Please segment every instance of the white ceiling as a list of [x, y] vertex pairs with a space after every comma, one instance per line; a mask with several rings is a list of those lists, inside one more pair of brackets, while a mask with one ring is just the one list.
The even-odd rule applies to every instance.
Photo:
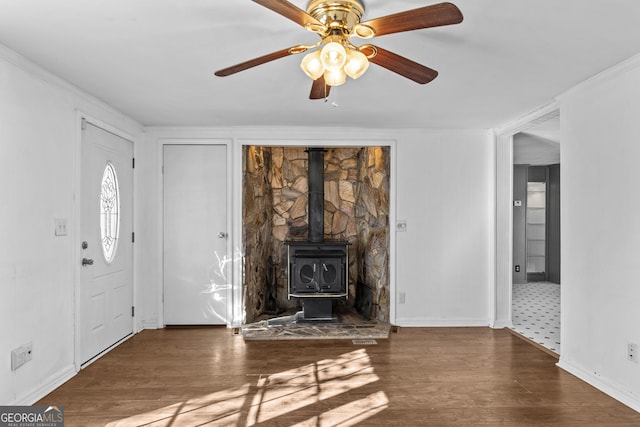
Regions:
[[[209, 126], [292, 125], [379, 127], [484, 128], [497, 127], [551, 102], [553, 98], [574, 85], [640, 52], [640, 1], [629, 0], [453, 0], [466, 18], [461, 24], [384, 36], [374, 39], [375, 44], [438, 70], [441, 75], [428, 85], [419, 85], [373, 64], [363, 78], [333, 89], [329, 102], [307, 100], [312, 82], [299, 70], [300, 55], [287, 57], [228, 77], [213, 77], [215, 70], [297, 44], [315, 42], [318, 37], [281, 16], [249, 0], [0, 0], [0, 42], [145, 125]], [[428, 0], [366, 0], [365, 20], [438, 2]], [[299, 7], [306, 8], [306, 0], [292, 0]]]

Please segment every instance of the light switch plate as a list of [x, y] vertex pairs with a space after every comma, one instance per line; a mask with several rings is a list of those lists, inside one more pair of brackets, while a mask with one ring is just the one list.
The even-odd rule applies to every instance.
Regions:
[[54, 219], [55, 227], [55, 236], [64, 236], [68, 235], [68, 220], [65, 218], [56, 218]]

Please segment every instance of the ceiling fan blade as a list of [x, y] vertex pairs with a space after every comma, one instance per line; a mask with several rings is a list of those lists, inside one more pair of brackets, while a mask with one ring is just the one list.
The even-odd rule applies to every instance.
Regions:
[[373, 28], [378, 36], [402, 32], [446, 25], [456, 24], [462, 22], [463, 16], [459, 9], [452, 3], [445, 2], [416, 9], [406, 11], [378, 18], [362, 23]]
[[325, 84], [324, 76], [322, 76], [317, 79], [313, 81], [312, 87], [310, 92], [309, 99], [313, 100], [318, 99], [326, 99], [329, 95], [330, 90], [330, 86]]
[[420, 84], [425, 84], [435, 79], [438, 75], [437, 71], [379, 47], [371, 45], [365, 45], [360, 48], [361, 52], [368, 56], [376, 52], [374, 56], [370, 57], [369, 61], [373, 63], [389, 70]]
[[324, 27], [323, 24], [305, 11], [286, 0], [252, 0], [255, 2], [267, 8], [304, 27], [305, 25], [312, 24], [315, 26]]
[[294, 54], [290, 51], [294, 48], [287, 48], [259, 57], [216, 71], [214, 75], [221, 77], [228, 76], [262, 64], [288, 56]]

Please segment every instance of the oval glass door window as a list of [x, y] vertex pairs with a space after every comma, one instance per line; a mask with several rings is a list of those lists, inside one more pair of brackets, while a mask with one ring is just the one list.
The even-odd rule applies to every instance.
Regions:
[[333, 284], [336, 280], [337, 276], [337, 272], [336, 267], [332, 264], [327, 264], [323, 263], [322, 266], [323, 270], [322, 272], [324, 284]]
[[111, 263], [115, 257], [119, 232], [119, 219], [120, 203], [117, 176], [114, 166], [111, 162], [107, 162], [103, 175], [101, 184], [100, 201], [100, 228], [101, 240], [104, 258], [107, 263]]
[[314, 279], [314, 270], [312, 266], [307, 264], [308, 265], [303, 265], [300, 270], [300, 280], [303, 284], [307, 284], [311, 283]]

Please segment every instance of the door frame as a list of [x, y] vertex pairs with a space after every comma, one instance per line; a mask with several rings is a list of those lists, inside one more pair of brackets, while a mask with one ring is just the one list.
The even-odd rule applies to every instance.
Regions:
[[[91, 124], [103, 130], [126, 140], [132, 144], [132, 152], [134, 159], [137, 146], [135, 136], [81, 111], [76, 110], [75, 132], [74, 187], [74, 209], [72, 222], [74, 225], [72, 229], [73, 253], [73, 285], [74, 293], [73, 297], [74, 307], [74, 364], [76, 372], [90, 365], [114, 347], [127, 340], [138, 332], [136, 319], [138, 318], [138, 312], [131, 317], [132, 327], [132, 334], [114, 344], [83, 365], [81, 347], [81, 304], [82, 268], [80, 261], [82, 257], [82, 249], [79, 243], [82, 227], [81, 221], [82, 203], [82, 145], [83, 141], [82, 132], [83, 121]], [[136, 267], [137, 253], [136, 246], [134, 243], [132, 253], [132, 300], [135, 307], [137, 300], [137, 271]], [[135, 169], [132, 173], [132, 227], [135, 232], [137, 222], [135, 214], [136, 210], [136, 193], [137, 183]]]
[[496, 328], [512, 327], [512, 293], [513, 235], [513, 136], [547, 120], [558, 116], [560, 112], [558, 104], [553, 102], [515, 121], [495, 130], [496, 146], [496, 248], [495, 286], [493, 290], [494, 311], [490, 313], [491, 321], [491, 327]]
[[[226, 209], [226, 224], [228, 237], [226, 241], [226, 255], [236, 257], [233, 248], [234, 237], [232, 205], [232, 140], [225, 138], [159, 138], [156, 143], [157, 153], [157, 169], [156, 174], [158, 191], [157, 196], [158, 215], [157, 232], [158, 254], [156, 267], [158, 276], [157, 285], [157, 328], [164, 328], [164, 268], [163, 263], [164, 255], [164, 214], [163, 210], [164, 200], [163, 165], [164, 159], [164, 145], [213, 145], [224, 146], [226, 150], [227, 176]], [[233, 290], [233, 285], [227, 291], [227, 308], [226, 318], [228, 327], [232, 327], [233, 309], [237, 302]], [[230, 285], [235, 283], [235, 260], [226, 266]]]

